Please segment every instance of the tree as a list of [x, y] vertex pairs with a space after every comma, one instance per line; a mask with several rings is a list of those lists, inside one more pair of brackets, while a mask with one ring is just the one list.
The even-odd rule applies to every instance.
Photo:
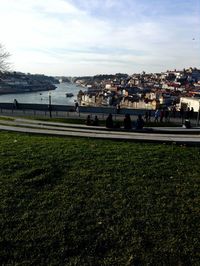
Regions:
[[8, 69], [9, 68], [9, 64], [8, 61], [7, 61], [10, 56], [11, 55], [7, 52], [2, 44], [0, 44], [0, 72], [2, 72]]

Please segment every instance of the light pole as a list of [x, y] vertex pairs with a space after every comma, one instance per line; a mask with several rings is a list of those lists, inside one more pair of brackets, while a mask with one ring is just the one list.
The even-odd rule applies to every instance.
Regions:
[[52, 111], [51, 98], [51, 92], [49, 92], [49, 107], [48, 105], [49, 109], [49, 115], [51, 119], [52, 116]]
[[197, 117], [197, 121], [196, 126], [200, 125], [199, 124], [200, 114], [200, 98], [199, 101], [199, 107]]

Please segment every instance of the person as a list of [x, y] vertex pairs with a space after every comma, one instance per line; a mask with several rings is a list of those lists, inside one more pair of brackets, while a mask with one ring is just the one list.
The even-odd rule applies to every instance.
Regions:
[[151, 119], [151, 110], [149, 110], [148, 113], [148, 120], [150, 123]]
[[130, 114], [126, 114], [124, 120], [124, 129], [130, 130], [131, 128], [132, 130], [132, 125], [131, 121]]
[[146, 122], [148, 122], [148, 118], [149, 116], [148, 111], [146, 111], [144, 117]]
[[77, 101], [75, 101], [75, 111], [78, 112], [78, 109], [79, 105]]
[[15, 109], [18, 109], [18, 102], [15, 98], [14, 100], [13, 105]]
[[179, 113], [180, 111], [180, 117], [182, 121], [183, 124], [184, 114], [184, 108], [181, 106]]
[[121, 110], [120, 104], [117, 104], [117, 114], [120, 114], [120, 108]]
[[106, 121], [106, 127], [109, 128], [113, 128], [113, 123], [112, 114], [110, 113], [107, 118]]
[[158, 122], [159, 115], [159, 111], [158, 108], [155, 112], [154, 119], [155, 122]]
[[190, 118], [193, 119], [194, 113], [194, 109], [195, 108], [191, 107], [190, 114]]
[[144, 125], [144, 121], [141, 114], [140, 115], [139, 113], [138, 118], [136, 122], [136, 129], [140, 129], [138, 130], [143, 129]]
[[169, 122], [169, 110], [167, 108], [164, 113], [165, 118], [165, 122]]
[[97, 116], [95, 116], [95, 118], [93, 122], [94, 127], [95, 126], [99, 126], [99, 120]]
[[161, 109], [160, 114], [160, 121], [162, 124], [164, 116], [164, 111], [165, 110]]
[[90, 115], [88, 115], [86, 121], [86, 125], [91, 125], [92, 121], [91, 120]]
[[172, 108], [173, 117], [175, 118], [176, 116], [176, 110], [177, 112], [175, 104]]
[[190, 107], [188, 107], [186, 113], [186, 117], [184, 118], [189, 119], [190, 119]]

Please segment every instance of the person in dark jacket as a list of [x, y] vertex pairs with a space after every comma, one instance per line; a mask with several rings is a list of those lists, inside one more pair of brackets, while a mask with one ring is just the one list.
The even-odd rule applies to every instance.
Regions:
[[130, 116], [130, 114], [126, 114], [124, 120], [124, 129], [130, 130], [131, 128], [132, 130], [132, 124]]
[[106, 127], [109, 128], [113, 128], [113, 123], [112, 114], [109, 114], [106, 120]]
[[136, 122], [136, 129], [141, 130], [139, 129], [143, 129], [144, 125], [144, 121], [141, 114], [140, 115], [139, 113], [138, 118]]

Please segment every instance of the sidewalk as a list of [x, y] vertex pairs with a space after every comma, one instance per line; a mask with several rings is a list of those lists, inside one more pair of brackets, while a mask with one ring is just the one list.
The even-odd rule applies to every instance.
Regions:
[[5, 120], [0, 120], [0, 130], [20, 132], [33, 134], [37, 134], [68, 137], [66, 136], [81, 137], [120, 140], [151, 142], [171, 143], [175, 143], [191, 145], [200, 145], [200, 128], [191, 129], [179, 128], [152, 128], [151, 131], [147, 132], [145, 130], [138, 132], [139, 131], [110, 130], [103, 127], [98, 127], [82, 125], [62, 123], [48, 122], [41, 121], [37, 120], [32, 120], [17, 118], [13, 121]]

